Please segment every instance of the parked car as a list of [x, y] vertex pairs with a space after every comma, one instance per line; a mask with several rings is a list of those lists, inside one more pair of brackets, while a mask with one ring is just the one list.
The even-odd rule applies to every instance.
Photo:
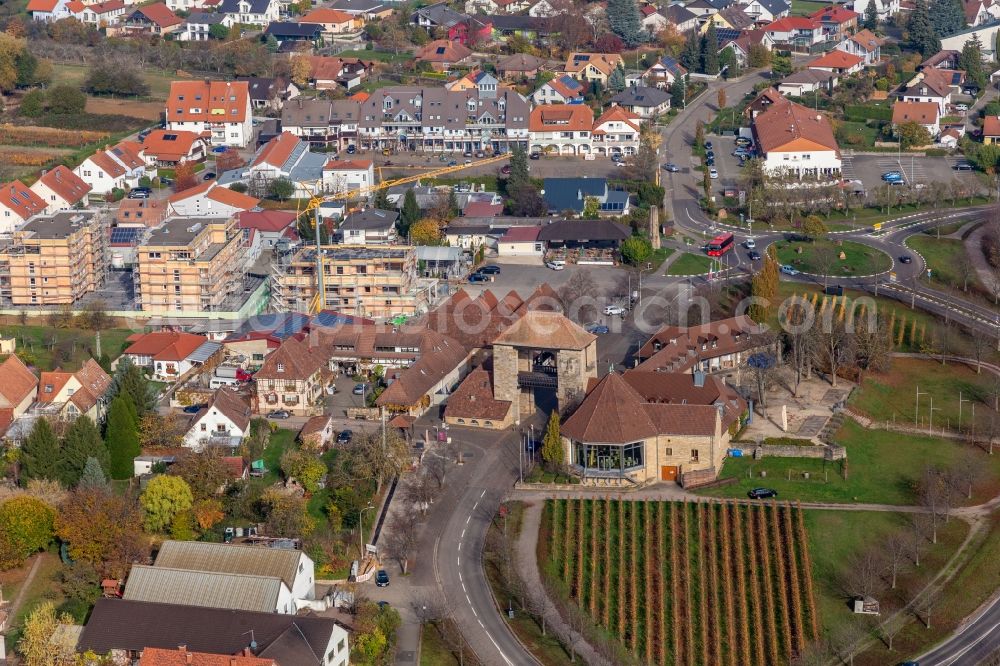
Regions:
[[561, 260], [552, 260], [545, 263], [546, 267], [558, 271], [564, 270], [565, 266], [565, 262]]
[[611, 331], [607, 325], [596, 323], [591, 323], [584, 329], [590, 333], [596, 335], [608, 334]]
[[470, 151], [467, 151], [463, 152], [463, 157], [468, 158], [469, 158], [473, 157], [473, 153]]
[[456, 160], [452, 160], [448, 162], [447, 166], [452, 167], [457, 166], [458, 162]]
[[743, 137], [736, 137], [735, 144], [740, 147], [748, 148], [752, 146], [752, 142], [749, 138]]
[[348, 444], [352, 441], [353, 433], [351, 430], [347, 429], [339, 433], [336, 439], [336, 444]]
[[610, 305], [605, 307], [603, 311], [605, 315], [612, 316], [620, 316], [624, 315], [628, 311], [623, 307]]
[[353, 395], [364, 395], [367, 390], [367, 385], [363, 383], [357, 383], [352, 390]]
[[954, 105], [955, 110], [961, 112], [967, 112], [969, 108], [968, 105], [963, 103], [959, 103], [959, 104]]
[[166, 177], [160, 176], [159, 178], [159, 182], [161, 186], [172, 186], [174, 181], [171, 179]]
[[959, 171], [970, 171], [974, 170], [973, 164], [967, 161], [959, 161], [954, 165], [953, 169]]
[[510, 175], [511, 171], [511, 166], [509, 165], [504, 165], [501, 169], [500, 171], [502, 175]]
[[473, 284], [486, 282], [490, 279], [488, 276], [481, 273], [476, 272], [469, 275], [468, 282]]
[[912, 263], [912, 259], [913, 258], [908, 255], [901, 255], [899, 258], [900, 263], [904, 264], [908, 264]]
[[149, 198], [152, 194], [151, 188], [147, 187], [136, 187], [131, 190], [128, 194], [128, 198], [133, 199], [145, 199]]
[[780, 268], [780, 272], [791, 276], [799, 275], [799, 271], [793, 267], [789, 265], [782, 265]]
[[754, 488], [748, 492], [748, 497], [752, 499], [777, 498], [778, 494], [776, 490], [768, 488]]
[[707, 158], [705, 161], [705, 165], [709, 167], [711, 167], [715, 166], [715, 162], [714, 158]]
[[478, 151], [475, 153], [475, 157], [480, 159], [485, 158], [485, 153], [482, 151]]
[[534, 160], [538, 160], [541, 158], [541, 154], [537, 152], [534, 152], [529, 154], [529, 159]]
[[711, 141], [705, 141], [704, 143], [704, 147], [706, 151], [712, 151], [713, 147], [713, 145]]
[[347, 148], [346, 152], [352, 155], [356, 153], [357, 149], [355, 144], [350, 144]]
[[965, 86], [963, 89], [963, 94], [974, 96], [979, 94], [979, 88], [976, 86]]
[[184, 407], [182, 411], [186, 414], [194, 414], [200, 411], [205, 405], [199, 404], [194, 405], [189, 405]]
[[385, 570], [380, 569], [376, 574], [375, 579], [376, 585], [379, 587], [387, 587], [389, 584], [389, 576]]
[[267, 417], [273, 419], [282, 420], [290, 418], [291, 414], [286, 410], [271, 410], [267, 415]]
[[754, 250], [748, 252], [748, 258], [752, 261], [759, 261], [762, 257], [760, 253]]
[[217, 146], [213, 147], [211, 152], [217, 154], [225, 153], [228, 148], [225, 146]]
[[717, 179], [719, 176], [718, 171], [714, 168], [710, 168], [709, 173], [710, 179]]
[[499, 275], [501, 272], [501, 267], [494, 265], [485, 265], [480, 267], [477, 272], [486, 275]]
[[715, 155], [713, 151], [711, 150], [707, 150], [706, 153], [706, 158], [709, 159], [714, 159]]
[[902, 173], [898, 171], [890, 171], [882, 174], [881, 179], [886, 182], [898, 182], [902, 181], [904, 177]]
[[204, 174], [202, 179], [204, 180], [202, 181], [208, 181], [214, 179], [216, 176], [215, 172], [213, 172], [209, 171]]
[[679, 172], [680, 168], [676, 164], [672, 163], [667, 163], [661, 166], [665, 171], [673, 173], [675, 172]]

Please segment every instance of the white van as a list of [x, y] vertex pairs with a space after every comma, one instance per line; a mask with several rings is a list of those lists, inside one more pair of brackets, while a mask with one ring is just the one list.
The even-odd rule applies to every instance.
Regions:
[[553, 270], [559, 271], [564, 270], [565, 266], [565, 261], [561, 260], [552, 260], [545, 263], [547, 267]]

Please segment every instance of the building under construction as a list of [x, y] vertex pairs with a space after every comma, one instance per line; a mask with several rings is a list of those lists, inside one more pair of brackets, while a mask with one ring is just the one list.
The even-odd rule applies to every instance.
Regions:
[[12, 233], [0, 238], [0, 299], [15, 306], [36, 305], [72, 305], [87, 294], [98, 290], [105, 282], [109, 265], [109, 232], [112, 216], [107, 211], [87, 210], [74, 210], [33, 217]]
[[323, 276], [323, 295], [317, 309], [333, 309], [347, 314], [376, 318], [418, 314], [425, 311], [433, 298], [435, 281], [418, 279], [415, 248], [409, 246], [373, 247], [345, 245], [328, 245], [321, 248], [307, 247], [276, 255], [272, 263], [271, 282], [271, 308], [277, 312], [308, 311], [317, 293], [317, 252], [322, 252]]
[[169, 219], [160, 226], [150, 231], [137, 247], [133, 275], [135, 309], [146, 312], [188, 314], [214, 312], [239, 309], [247, 289], [247, 241], [235, 218]]

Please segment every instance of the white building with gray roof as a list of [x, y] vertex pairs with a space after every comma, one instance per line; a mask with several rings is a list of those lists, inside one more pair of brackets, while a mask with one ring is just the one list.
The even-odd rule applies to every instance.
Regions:
[[197, 571], [135, 564], [132, 568], [127, 580], [123, 596], [125, 600], [174, 604], [234, 610], [290, 614], [296, 613], [296, 605], [288, 587], [280, 577]]

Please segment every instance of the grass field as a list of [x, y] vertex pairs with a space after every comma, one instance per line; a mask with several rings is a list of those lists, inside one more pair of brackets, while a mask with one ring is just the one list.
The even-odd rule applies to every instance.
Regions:
[[[890, 534], [909, 535], [914, 531], [908, 516], [894, 513], [848, 512], [804, 510], [804, 518], [812, 556], [814, 586], [818, 609], [824, 631], [831, 636], [848, 627], [870, 627], [873, 623], [850, 613], [845, 585], [852, 577], [852, 558], [868, 549], [875, 548]], [[969, 581], [965, 587], [953, 583], [947, 586], [938, 607], [934, 611], [933, 630], [929, 630], [910, 613], [906, 616], [913, 621], [894, 639], [894, 651], [890, 653], [882, 642], [877, 641], [865, 652], [854, 659], [855, 666], [881, 666], [900, 663], [917, 654], [952, 631], [960, 618], [953, 618], [952, 609], [962, 608], [965, 616], [1000, 584], [995, 566], [992, 572], [978, 566], [976, 570], [988, 576], [981, 585]], [[908, 556], [901, 566], [896, 590], [891, 590], [883, 575], [877, 596], [882, 604], [883, 618], [906, 604], [914, 591], [923, 588], [936, 573], [942, 569], [967, 534], [968, 527], [963, 521], [953, 520], [941, 527], [937, 544], [923, 540], [919, 569]], [[979, 600], [970, 605], [959, 601], [969, 596]]]
[[720, 477], [739, 479], [736, 484], [700, 491], [705, 495], [746, 499], [748, 490], [764, 486], [777, 490], [782, 500], [909, 505], [917, 503], [916, 486], [927, 465], [948, 467], [967, 455], [980, 462], [981, 477], [974, 486], [973, 498], [969, 501], [964, 494], [955, 498], [959, 504], [975, 504], [985, 501], [1000, 491], [1000, 459], [977, 448], [936, 437], [905, 435], [882, 430], [866, 430], [852, 421], [846, 421], [834, 440], [847, 448], [847, 479], [841, 462], [828, 462], [818, 459], [784, 458], [726, 458]]
[[[962, 400], [961, 414], [963, 430], [970, 430], [972, 423], [972, 404], [976, 405], [975, 421], [979, 432], [984, 432], [991, 420], [997, 416], [995, 410], [994, 376], [989, 373], [977, 374], [975, 370], [963, 364], [950, 363], [945, 365], [933, 360], [915, 359], [895, 359], [889, 373], [867, 376], [860, 391], [855, 391], [850, 400], [851, 405], [864, 414], [879, 422], [892, 421], [913, 425], [915, 417], [922, 426], [928, 425], [930, 406], [934, 406], [934, 426], [958, 430], [960, 395]], [[922, 393], [918, 403], [916, 390]]]
[[[95, 347], [95, 337], [93, 332], [77, 329], [55, 329], [39, 325], [16, 326], [0, 326], [0, 336], [16, 338], [18, 355], [27, 363], [45, 371], [52, 370], [58, 367], [74, 370], [78, 369], [84, 360], [94, 355]], [[101, 341], [102, 353], [106, 354], [113, 360], [119, 356], [125, 345], [125, 339], [134, 332], [127, 329], [106, 329], [101, 331]]]
[[[889, 270], [892, 264], [891, 258], [882, 252], [861, 244], [848, 241], [834, 241], [820, 239], [813, 242], [776, 242], [779, 263], [791, 265], [801, 271], [820, 275], [845, 276], [868, 275]], [[839, 252], [844, 252], [845, 259], [839, 259]]]
[[792, 0], [791, 7], [791, 14], [801, 16], [808, 15], [829, 6], [829, 3], [816, 2], [809, 0]]
[[838, 136], [843, 138], [845, 143], [850, 146], [856, 148], [873, 147], [878, 136], [879, 132], [878, 128], [869, 126], [865, 123], [861, 122], [856, 122], [842, 121], [838, 132]]
[[801, 511], [786, 505], [741, 506], [726, 504], [615, 501], [606, 500], [548, 500], [538, 547], [543, 571], [559, 592], [575, 602], [627, 654], [645, 663], [754, 664], [786, 663], [795, 652], [819, 637], [819, 621], [813, 591], [810, 556]]
[[156, 122], [160, 120], [164, 112], [164, 103], [157, 101], [146, 101], [127, 99], [116, 99], [88, 96], [85, 109], [87, 113], [96, 114], [119, 115], [128, 116], [151, 122]]
[[278, 428], [271, 433], [268, 445], [265, 449], [263, 454], [263, 458], [267, 472], [266, 479], [271, 483], [280, 480], [281, 476], [280, 460], [282, 455], [289, 447], [293, 446], [297, 435], [297, 431], [283, 428]]
[[906, 244], [926, 259], [927, 266], [932, 272], [929, 279], [924, 275], [921, 279], [933, 287], [962, 290], [974, 290], [981, 289], [977, 274], [965, 251], [963, 241], [956, 239], [938, 238], [921, 234], [907, 239]]
[[712, 259], [702, 254], [684, 253], [675, 260], [668, 268], [666, 274], [669, 275], [684, 275], [703, 274], [708, 272], [713, 263]]
[[[144, 80], [150, 88], [149, 98], [153, 100], [164, 101], [168, 95], [171, 82], [175, 80], [182, 80], [191, 79], [192, 77], [179, 76], [174, 72], [152, 68], [142, 68], [141, 73]], [[53, 63], [53, 76], [52, 85], [66, 84], [81, 87], [90, 69], [87, 65], [81, 65], [61, 63]]]

